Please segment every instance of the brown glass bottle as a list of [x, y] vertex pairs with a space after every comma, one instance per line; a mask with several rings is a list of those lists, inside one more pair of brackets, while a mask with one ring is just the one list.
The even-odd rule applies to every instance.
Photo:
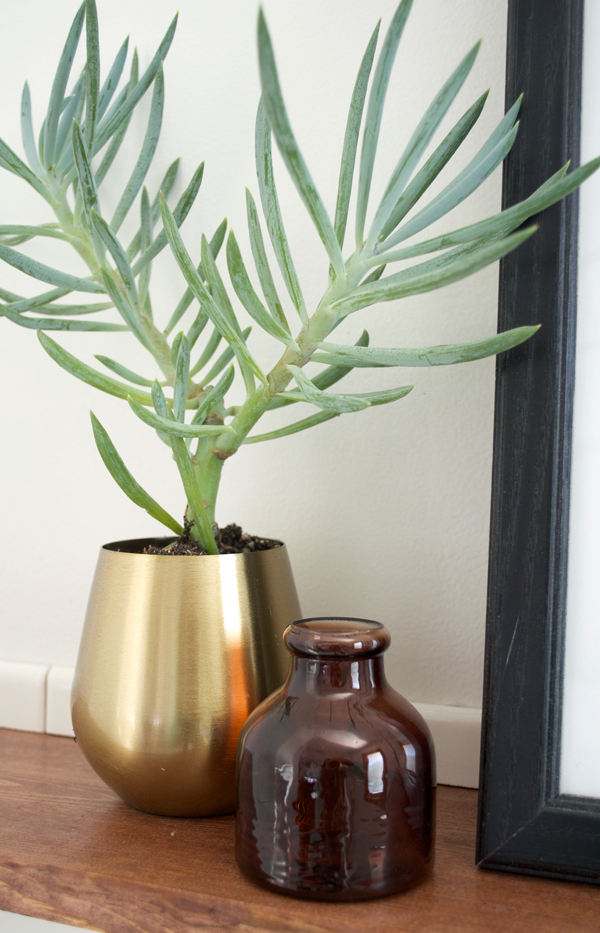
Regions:
[[250, 880], [280, 892], [307, 898], [341, 901], [375, 897], [399, 892], [425, 879], [433, 864], [435, 805], [435, 760], [430, 731], [419, 713], [386, 683], [381, 656], [391, 642], [389, 632], [379, 623], [357, 619], [307, 619], [289, 626], [284, 637], [292, 656], [287, 683], [255, 709], [242, 730], [238, 752], [238, 805], [236, 823], [236, 855], [239, 867]]

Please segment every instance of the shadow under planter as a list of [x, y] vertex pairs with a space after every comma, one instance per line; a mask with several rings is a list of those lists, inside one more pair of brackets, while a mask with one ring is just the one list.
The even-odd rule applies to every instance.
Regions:
[[281, 637], [286, 626], [302, 617], [285, 546], [246, 554], [171, 556], [142, 553], [150, 545], [164, 546], [170, 538], [132, 540], [107, 544], [101, 550], [90, 596], [72, 692], [72, 716], [76, 739], [93, 769], [128, 804], [151, 813], [174, 816], [204, 816], [232, 812], [235, 805], [235, 757], [240, 730], [251, 711], [285, 680], [289, 660]]

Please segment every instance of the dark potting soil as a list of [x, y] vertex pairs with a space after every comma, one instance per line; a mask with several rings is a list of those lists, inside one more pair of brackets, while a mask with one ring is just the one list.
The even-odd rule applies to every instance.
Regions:
[[[239, 553], [248, 553], [272, 549], [282, 546], [282, 542], [274, 539], [265, 539], [245, 533], [239, 525], [231, 524], [219, 530], [216, 536], [216, 541], [220, 554]], [[191, 537], [191, 530], [193, 523], [186, 520], [184, 524], [184, 533], [164, 549], [152, 545], [144, 549], [144, 553], [150, 554], [195, 556], [206, 555], [207, 551]]]

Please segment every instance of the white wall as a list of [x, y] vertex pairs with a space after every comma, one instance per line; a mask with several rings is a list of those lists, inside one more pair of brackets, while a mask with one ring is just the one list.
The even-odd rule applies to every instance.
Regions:
[[[597, 734], [596, 713], [600, 699], [600, 631], [598, 625], [598, 601], [600, 594], [600, 582], [598, 578], [600, 501], [598, 474], [600, 462], [600, 383], [597, 364], [600, 333], [598, 278], [600, 270], [600, 231], [598, 227], [598, 211], [600, 204], [600, 178], [595, 174], [582, 189], [580, 199], [576, 368], [569, 543], [565, 676], [562, 717], [561, 760], [561, 793], [600, 797], [600, 741], [590, 741], [590, 735]], [[600, 5], [592, 0], [587, 0], [585, 7], [585, 32], [583, 78], [581, 153], [582, 162], [594, 157], [600, 149], [600, 130], [597, 119], [597, 102], [600, 85], [600, 61], [597, 56], [600, 39]]]
[[[493, 402], [494, 360], [460, 366], [415, 371], [362, 371], [346, 380], [347, 391], [416, 382], [412, 395], [394, 405], [346, 416], [290, 439], [246, 448], [226, 465], [220, 505], [220, 524], [236, 521], [254, 533], [284, 538], [289, 544], [304, 614], [343, 614], [381, 619], [394, 634], [387, 667], [391, 681], [410, 698], [421, 702], [473, 706], [480, 704], [485, 606]], [[99, 415], [133, 473], [173, 514], [181, 514], [182, 498], [174, 465], [154, 433], [133, 418], [124, 402], [104, 396], [58, 369], [39, 347], [34, 333], [0, 321], [3, 385], [0, 519], [2, 584], [0, 659], [59, 665], [73, 665], [98, 547], [106, 541], [161, 532], [158, 526], [124, 497], [106, 472], [95, 449], [87, 414], [91, 407]], [[179, 28], [165, 68], [167, 100], [162, 138], [149, 181], [152, 194], [169, 161], [182, 155], [179, 192], [200, 159], [208, 165], [198, 204], [182, 230], [192, 254], [198, 254], [200, 231], [210, 234], [226, 214], [246, 252], [244, 185], [257, 189], [253, 164], [253, 126], [258, 87], [254, 31], [257, 5], [241, 0], [201, 3], [196, 0], [99, 0], [103, 61], [108, 64], [127, 32], [139, 48], [142, 67], [148, 62], [177, 7], [180, 12]], [[265, 1], [292, 123], [325, 203], [333, 210], [345, 117], [355, 73], [378, 11], [387, 27], [396, 0], [380, 0], [375, 6], [354, 0]], [[380, 193], [397, 157], [427, 103], [478, 37], [485, 37], [480, 58], [443, 127], [444, 133], [488, 86], [492, 90], [482, 118], [456, 160], [457, 171], [481, 144], [503, 113], [506, 2], [497, 0], [415, 0], [390, 88], [374, 194]], [[495, 331], [498, 271], [492, 267], [446, 290], [355, 314], [337, 333], [351, 341], [367, 326], [373, 345], [419, 346], [480, 338]], [[19, 103], [23, 81], [29, 78], [37, 127], [45, 109], [53, 70], [77, 1], [29, 2], [5, 5], [0, 43], [1, 135], [20, 152]], [[318, 301], [327, 271], [323, 250], [301, 205], [279, 165], [280, 194], [287, 228], [308, 304]], [[155, 374], [127, 335], [63, 335], [58, 340], [88, 361], [102, 351], [145, 373]], [[5, 173], [0, 177], [1, 223], [41, 222], [53, 219], [26, 186]], [[155, 309], [165, 322], [183, 290], [181, 277], [166, 253], [153, 272]], [[495, 212], [501, 203], [499, 170], [446, 224], [447, 230]], [[38, 285], [2, 267], [0, 285], [32, 295]], [[45, 247], [35, 255], [75, 272], [65, 249]], [[120, 195], [126, 172], [105, 181], [106, 215]], [[145, 128], [141, 113], [129, 129], [129, 158], [134, 159]], [[257, 337], [251, 346], [265, 366], [273, 359], [272, 347]]]

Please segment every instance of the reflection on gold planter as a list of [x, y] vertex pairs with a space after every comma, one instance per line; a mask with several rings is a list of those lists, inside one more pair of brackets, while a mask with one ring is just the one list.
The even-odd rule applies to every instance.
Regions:
[[71, 698], [74, 730], [80, 747], [97, 774], [129, 804], [147, 812], [175, 816], [203, 816], [231, 812], [235, 802], [235, 759], [239, 733], [250, 712], [285, 680], [289, 660], [281, 636], [287, 625], [302, 617], [285, 546], [255, 553], [214, 556], [165, 556], [140, 553], [149, 544], [165, 545], [169, 538], [116, 542], [102, 547], [90, 597]]

